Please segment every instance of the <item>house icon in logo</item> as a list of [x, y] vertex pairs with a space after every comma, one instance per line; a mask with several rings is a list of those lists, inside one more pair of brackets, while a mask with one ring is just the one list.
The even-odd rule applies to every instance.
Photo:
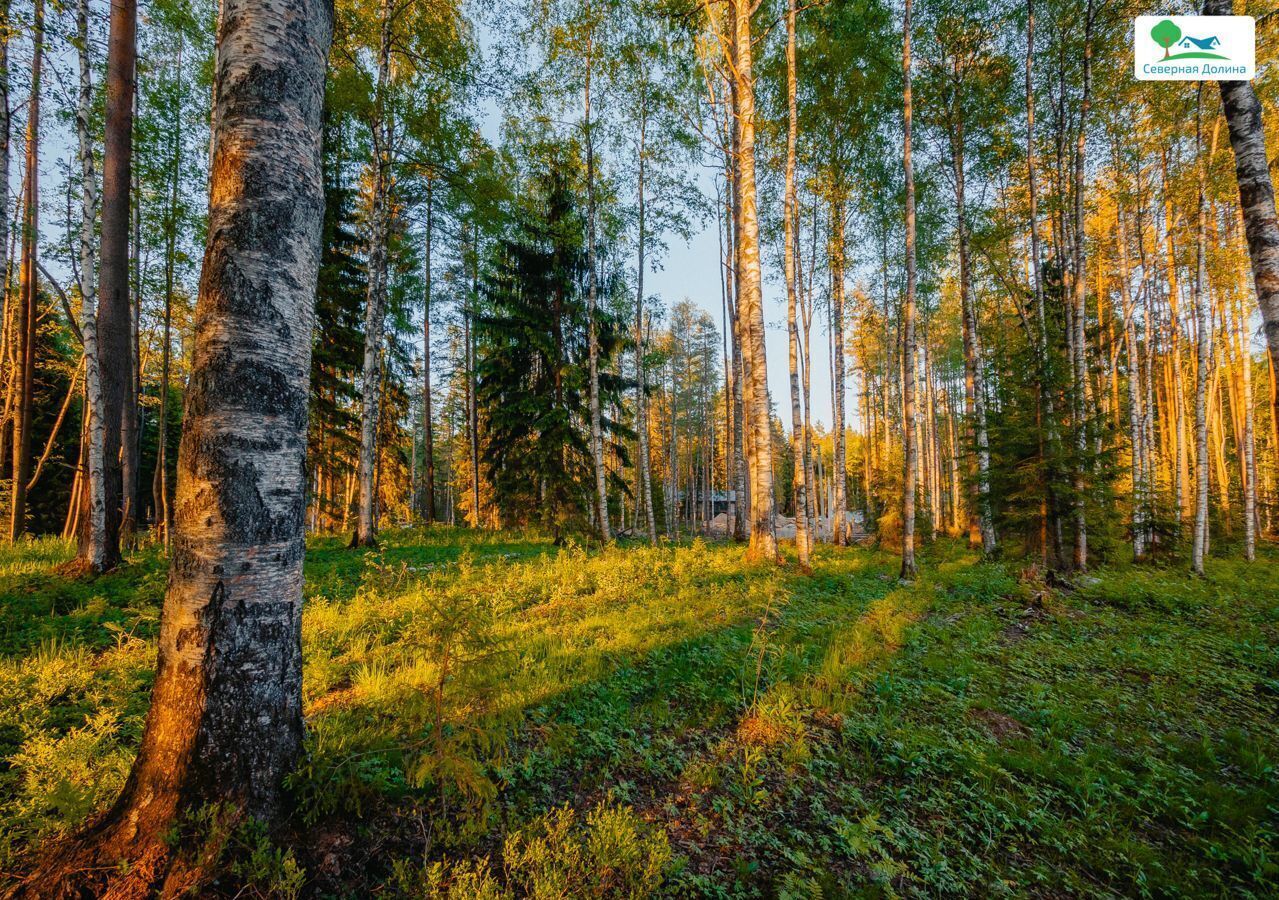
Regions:
[[[1153, 41], [1164, 49], [1163, 61], [1170, 61], [1188, 59], [1204, 59], [1225, 60], [1229, 57], [1211, 51], [1220, 48], [1221, 42], [1217, 35], [1211, 34], [1202, 37], [1184, 36], [1179, 26], [1169, 19], [1163, 19], [1153, 26], [1150, 33]], [[1170, 51], [1175, 45], [1180, 52], [1174, 54]]]
[[1185, 50], [1193, 51], [1194, 49], [1205, 50], [1209, 50], [1214, 49], [1220, 46], [1220, 40], [1216, 35], [1212, 35], [1206, 38], [1197, 38], [1186, 36], [1179, 42], [1178, 47]]

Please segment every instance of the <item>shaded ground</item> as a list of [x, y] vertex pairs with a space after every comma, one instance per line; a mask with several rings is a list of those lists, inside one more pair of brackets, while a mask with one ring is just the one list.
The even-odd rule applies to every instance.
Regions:
[[[389, 533], [380, 553], [346, 550], [339, 540], [315, 541], [308, 556], [304, 635], [308, 757], [289, 783], [297, 809], [280, 836], [245, 830], [217, 889], [245, 896], [604, 896], [815, 897], [917, 895], [1273, 895], [1279, 874], [1279, 565], [1215, 561], [1202, 582], [1174, 569], [1107, 568], [1067, 592], [1019, 582], [1012, 567], [981, 564], [948, 543], [930, 549], [921, 581], [899, 586], [894, 559], [870, 550], [820, 550], [813, 576], [745, 564], [736, 545], [560, 551], [533, 536], [440, 530]], [[124, 779], [145, 711], [164, 572], [155, 552], [139, 553], [126, 572], [90, 583], [66, 583], [50, 571], [70, 550], [44, 542], [0, 557], [0, 869], [13, 872], [26, 850], [107, 804]]]

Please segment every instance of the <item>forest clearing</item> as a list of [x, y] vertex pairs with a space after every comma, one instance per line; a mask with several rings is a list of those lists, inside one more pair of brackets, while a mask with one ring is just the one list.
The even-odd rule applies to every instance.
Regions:
[[[545, 538], [440, 527], [389, 532], [376, 554], [321, 538], [309, 547], [302, 639], [307, 747], [289, 788], [297, 803], [272, 842], [254, 830], [228, 839], [224, 893], [242, 896], [534, 897], [585, 896], [887, 896], [895, 894], [1268, 895], [1276, 879], [1278, 586], [1269, 569], [1213, 560], [1206, 580], [1160, 568], [1108, 566], [1071, 591], [1050, 590], [947, 541], [928, 549], [926, 577], [901, 586], [891, 553], [820, 548], [811, 573], [746, 562], [732, 543], [554, 549]], [[100, 810], [118, 794], [141, 731], [153, 666], [164, 569], [154, 547], [131, 561], [132, 576], [69, 585], [47, 572], [73, 550], [57, 541], [3, 557], [0, 686], [0, 865], [7, 871], [25, 847]]]
[[1279, 12], [1246, 0], [1147, 5], [1118, 0], [0, 0], [0, 518], [0, 898], [14, 900], [183, 898], [796, 898], [932, 896], [1278, 896], [1279, 888], [1279, 172]]

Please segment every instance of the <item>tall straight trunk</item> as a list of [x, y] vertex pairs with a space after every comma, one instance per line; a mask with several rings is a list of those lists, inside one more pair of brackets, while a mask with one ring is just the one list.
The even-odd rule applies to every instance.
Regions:
[[1239, 360], [1241, 401], [1243, 425], [1240, 451], [1241, 481], [1243, 492], [1244, 538], [1244, 557], [1249, 562], [1255, 561], [1255, 555], [1258, 519], [1257, 514], [1257, 492], [1258, 484], [1256, 458], [1254, 409], [1253, 364], [1243, 299], [1247, 294], [1241, 283], [1237, 302], [1232, 305], [1232, 314], [1235, 350]]
[[1145, 456], [1146, 448], [1142, 428], [1143, 424], [1140, 357], [1131, 292], [1127, 234], [1124, 211], [1121, 206], [1116, 213], [1118, 240], [1117, 254], [1120, 270], [1120, 292], [1125, 350], [1128, 362], [1127, 386], [1129, 421], [1129, 438], [1131, 450], [1132, 512], [1132, 542], [1134, 561], [1143, 561], [1147, 553], [1149, 509], [1148, 485], [1145, 479]]
[[[1038, 449], [1041, 463], [1046, 461], [1048, 448], [1053, 444], [1055, 435], [1053, 402], [1047, 376], [1047, 326], [1042, 266], [1042, 255], [1038, 207], [1038, 174], [1036, 157], [1035, 114], [1036, 105], [1033, 78], [1035, 26], [1034, 0], [1027, 0], [1027, 48], [1025, 64], [1026, 130], [1026, 145], [1031, 261], [1036, 323], [1037, 390], [1036, 403]], [[1057, 565], [1056, 542], [1050, 535], [1056, 532], [1056, 509], [1051, 473], [1044, 472], [1044, 491], [1040, 501], [1039, 543], [1042, 563], [1048, 565], [1052, 556], [1052, 563]]]
[[903, 364], [902, 369], [902, 402], [904, 461], [902, 508], [902, 555], [901, 578], [912, 579], [917, 571], [915, 556], [915, 501], [918, 454], [916, 435], [916, 404], [915, 391], [916, 347], [915, 328], [916, 306], [916, 221], [914, 176], [912, 150], [911, 22], [912, 0], [906, 0], [903, 28], [903, 89], [904, 111], [903, 163], [905, 176], [905, 241], [907, 285], [902, 317]]
[[476, 528], [481, 527], [480, 464], [478, 427], [478, 406], [476, 384], [475, 330], [472, 326], [474, 312], [473, 305], [478, 298], [479, 284], [479, 224], [472, 222], [471, 287], [464, 311], [464, 327], [467, 413], [468, 421], [467, 429], [469, 446], [473, 524]]
[[808, 507], [807, 488], [807, 452], [800, 391], [799, 338], [797, 316], [798, 272], [796, 166], [796, 148], [798, 127], [796, 78], [796, 0], [787, 0], [786, 25], [787, 41], [786, 48], [788, 117], [783, 220], [784, 228], [784, 258], [787, 299], [787, 323], [792, 435], [794, 512], [798, 561], [801, 567], [809, 567]]
[[588, 342], [590, 445], [593, 466], [597, 525], [601, 540], [606, 543], [612, 538], [609, 518], [606, 469], [603, 450], [599, 372], [599, 349], [597, 315], [598, 293], [598, 265], [596, 245], [596, 218], [597, 214], [594, 145], [592, 125], [592, 80], [594, 57], [593, 30], [587, 40], [584, 92], [584, 129], [586, 161], [587, 225], [588, 297]]
[[645, 348], [644, 332], [645, 312], [644, 278], [646, 262], [646, 187], [645, 182], [647, 151], [648, 105], [644, 105], [639, 127], [639, 139], [637, 191], [638, 210], [636, 307], [635, 320], [636, 426], [638, 441], [637, 460], [639, 487], [636, 508], [637, 519], [643, 519], [650, 545], [657, 546], [657, 528], [652, 506], [647, 397], [644, 354]]
[[428, 174], [426, 190], [426, 229], [424, 253], [423, 358], [422, 414], [425, 476], [422, 509], [423, 520], [428, 524], [434, 523], [435, 514], [435, 469], [431, 377], [431, 337], [433, 222], [433, 177]]
[[1206, 262], [1206, 207], [1204, 162], [1202, 158], [1202, 82], [1197, 94], [1195, 149], [1197, 176], [1196, 273], [1194, 283], [1194, 300], [1197, 328], [1197, 361], [1195, 405], [1196, 421], [1196, 496], [1192, 561], [1193, 572], [1203, 576], [1208, 543], [1209, 465], [1208, 446], [1207, 396], [1211, 350], [1211, 319], [1209, 307]]
[[[10, 80], [8, 53], [11, 27], [10, 16], [11, 0], [0, 0], [0, 308], [7, 310], [11, 259], [10, 250], [10, 220], [9, 215], [10, 199], [11, 135]], [[2, 456], [4, 440], [0, 436], [0, 469], [4, 465]], [[7, 332], [5, 320], [0, 318], [0, 332]], [[0, 347], [0, 359], [4, 350]], [[0, 345], [4, 336], [0, 335]]]
[[1093, 2], [1088, 0], [1085, 12], [1085, 35], [1082, 94], [1074, 163], [1074, 224], [1075, 252], [1073, 280], [1074, 296], [1073, 334], [1075, 447], [1078, 457], [1075, 464], [1074, 495], [1073, 507], [1075, 532], [1073, 564], [1075, 570], [1082, 571], [1087, 568], [1088, 548], [1085, 492], [1086, 488], [1089, 418], [1087, 393], [1088, 359], [1086, 339], [1087, 298], [1087, 243], [1085, 229], [1085, 177], [1088, 115], [1091, 105]]
[[76, 12], [79, 72], [79, 90], [76, 120], [81, 181], [81, 216], [78, 253], [81, 302], [81, 332], [83, 339], [86, 365], [84, 431], [82, 459], [83, 471], [78, 474], [72, 503], [85, 506], [83, 543], [74, 565], [90, 574], [104, 571], [106, 559], [106, 528], [103, 399], [98, 331], [97, 288], [97, 262], [94, 247], [98, 200], [90, 122], [93, 102], [92, 69], [89, 49], [88, 0], [79, 0]]
[[16, 541], [24, 535], [26, 528], [26, 501], [27, 483], [30, 476], [31, 432], [38, 291], [37, 261], [38, 247], [40, 98], [44, 49], [44, 0], [35, 0], [33, 15], [33, 55], [27, 127], [25, 197], [22, 221], [20, 278], [15, 321], [18, 398], [13, 430], [13, 476], [11, 502], [10, 541]]
[[[800, 333], [799, 346], [801, 370], [801, 397], [803, 404], [803, 434], [802, 455], [808, 512], [806, 530], [809, 556], [814, 549], [818, 530], [811, 420], [811, 336], [812, 311], [811, 284], [806, 285], [802, 267], [802, 256], [799, 252], [800, 229], [799, 224], [799, 205], [797, 200], [795, 207], [795, 265], [796, 282], [800, 311]], [[816, 203], [814, 204], [813, 243], [812, 254], [816, 256]]]
[[[99, 264], [98, 350], [101, 363], [103, 450], [105, 533], [101, 555], [103, 569], [111, 569], [119, 564], [125, 498], [124, 471], [131, 451], [124, 439], [126, 419], [132, 406], [128, 401], [135, 388], [132, 367], [132, 315], [130, 299], [129, 264], [133, 102], [136, 49], [136, 0], [122, 0], [111, 5], [106, 82], [106, 108], [101, 207], [101, 238]], [[83, 560], [94, 551], [81, 531], [80, 554]]]
[[110, 811], [81, 834], [59, 845], [18, 893], [24, 896], [131, 896], [197, 894], [217, 853], [171, 839], [185, 813], [205, 807], [218, 810], [212, 834], [225, 834], [247, 815], [269, 822], [281, 807], [281, 781], [296, 763], [302, 745], [301, 622], [307, 383], [324, 198], [320, 162], [320, 115], [333, 8], [325, 0], [225, 0], [215, 71], [217, 135], [207, 241], [179, 462], [173, 552], [160, 629], [158, 669], [141, 745], [124, 790]]
[[[1261, 105], [1250, 81], [1223, 81], [1218, 83], [1235, 159], [1235, 168], [1258, 306], [1261, 312], [1271, 368], [1279, 372], [1279, 218], [1276, 214], [1273, 184], [1269, 169]], [[1204, 0], [1205, 15], [1229, 15], [1233, 12], [1231, 0]], [[1279, 390], [1271, 390], [1272, 421], [1279, 436]]]
[[1161, 166], [1163, 182], [1163, 215], [1168, 307], [1169, 313], [1169, 360], [1175, 389], [1170, 394], [1173, 429], [1172, 474], [1173, 495], [1178, 525], [1184, 520], [1189, 504], [1190, 481], [1188, 444], [1186, 438], [1181, 341], [1180, 287], [1177, 276], [1176, 257], [1173, 234], [1174, 226], [1168, 174], [1167, 153], [1161, 153]]
[[[847, 504], [846, 491], [847, 480], [845, 411], [846, 397], [844, 321], [845, 283], [845, 244], [844, 199], [839, 187], [833, 184], [830, 209], [829, 262], [831, 272], [832, 394], [834, 419], [832, 429], [834, 458], [833, 463], [834, 491], [832, 513], [832, 541], [837, 546], [847, 546], [850, 537], [846, 513]], [[839, 177], [832, 170], [832, 179]]]
[[[139, 167], [130, 167], [130, 219], [131, 237], [129, 241], [128, 263], [130, 271], [129, 334], [129, 381], [125, 392], [121, 426], [122, 496], [120, 539], [123, 547], [132, 549], [136, 540], [139, 494], [141, 435], [144, 430], [145, 409], [140, 404], [142, 379], [140, 349], [141, 296], [143, 281], [141, 263], [141, 188]], [[135, 85], [132, 114], [135, 121], [138, 117], [138, 95], [136, 89], [136, 50], [135, 46], [134, 73]]]
[[[171, 129], [170, 191], [168, 216], [165, 225], [165, 258], [164, 265], [165, 295], [162, 333], [160, 399], [157, 420], [157, 460], [153, 484], [156, 523], [162, 535], [166, 549], [171, 543], [171, 514], [169, 501], [167, 436], [171, 359], [171, 331], [180, 171], [181, 153], [181, 122], [180, 109], [175, 108]], [[179, 44], [176, 72], [177, 82], [180, 90], [182, 73], [182, 45]]]
[[952, 133], [952, 161], [955, 187], [961, 317], [965, 372], [965, 405], [968, 418], [967, 433], [970, 453], [975, 459], [975, 477], [969, 504], [969, 545], [980, 543], [984, 556], [991, 557], [998, 550], [991, 501], [990, 455], [983, 372], [981, 362], [976, 303], [971, 286], [970, 251], [966, 212], [966, 154], [964, 126], [961, 120]]
[[[747, 431], [745, 420], [746, 407], [745, 394], [745, 368], [743, 354], [741, 297], [737, 275], [738, 221], [737, 186], [734, 166], [730, 163], [727, 167], [729, 190], [727, 216], [728, 246], [725, 266], [729, 279], [727, 293], [731, 323], [733, 370], [733, 447], [732, 451], [734, 472], [734, 540], [746, 541], [748, 532], [749, 497], [747, 471], [746, 450]], [[736, 144], [736, 129], [732, 143]]]
[[740, 227], [738, 256], [739, 314], [744, 323], [747, 400], [746, 424], [750, 433], [748, 467], [750, 471], [750, 557], [762, 560], [776, 560], [777, 550], [773, 521], [774, 493], [766, 359], [755, 163], [755, 108], [751, 14], [754, 6], [749, 0], [733, 0], [735, 34], [733, 75], [736, 81], [735, 117], [738, 140], [735, 171], [739, 188], [738, 197]]
[[392, 0], [382, 0], [380, 14], [380, 32], [373, 116], [370, 130], [373, 137], [369, 230], [368, 271], [365, 312], [365, 336], [361, 388], [361, 435], [359, 457], [358, 488], [359, 494], [356, 530], [351, 543], [353, 547], [376, 547], [376, 476], [382, 372], [387, 266], [386, 254], [390, 211], [387, 194], [390, 177], [390, 147], [389, 106], [386, 95], [389, 87], [392, 25]]

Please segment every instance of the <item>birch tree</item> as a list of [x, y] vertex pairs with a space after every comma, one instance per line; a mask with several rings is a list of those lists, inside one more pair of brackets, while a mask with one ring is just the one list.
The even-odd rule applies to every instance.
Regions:
[[160, 629], [158, 671], [140, 748], [123, 793], [106, 815], [60, 846], [19, 890], [19, 896], [176, 894], [200, 891], [214, 855], [170, 839], [181, 815], [211, 804], [219, 820], [216, 835], [250, 815], [269, 822], [281, 808], [281, 781], [296, 761], [302, 743], [301, 634], [305, 432], [310, 343], [323, 202], [319, 128], [333, 7], [325, 0], [225, 0], [219, 29], [215, 81], [215, 148], [207, 246], [196, 315], [193, 371], [188, 389], [175, 508], [173, 555]]

